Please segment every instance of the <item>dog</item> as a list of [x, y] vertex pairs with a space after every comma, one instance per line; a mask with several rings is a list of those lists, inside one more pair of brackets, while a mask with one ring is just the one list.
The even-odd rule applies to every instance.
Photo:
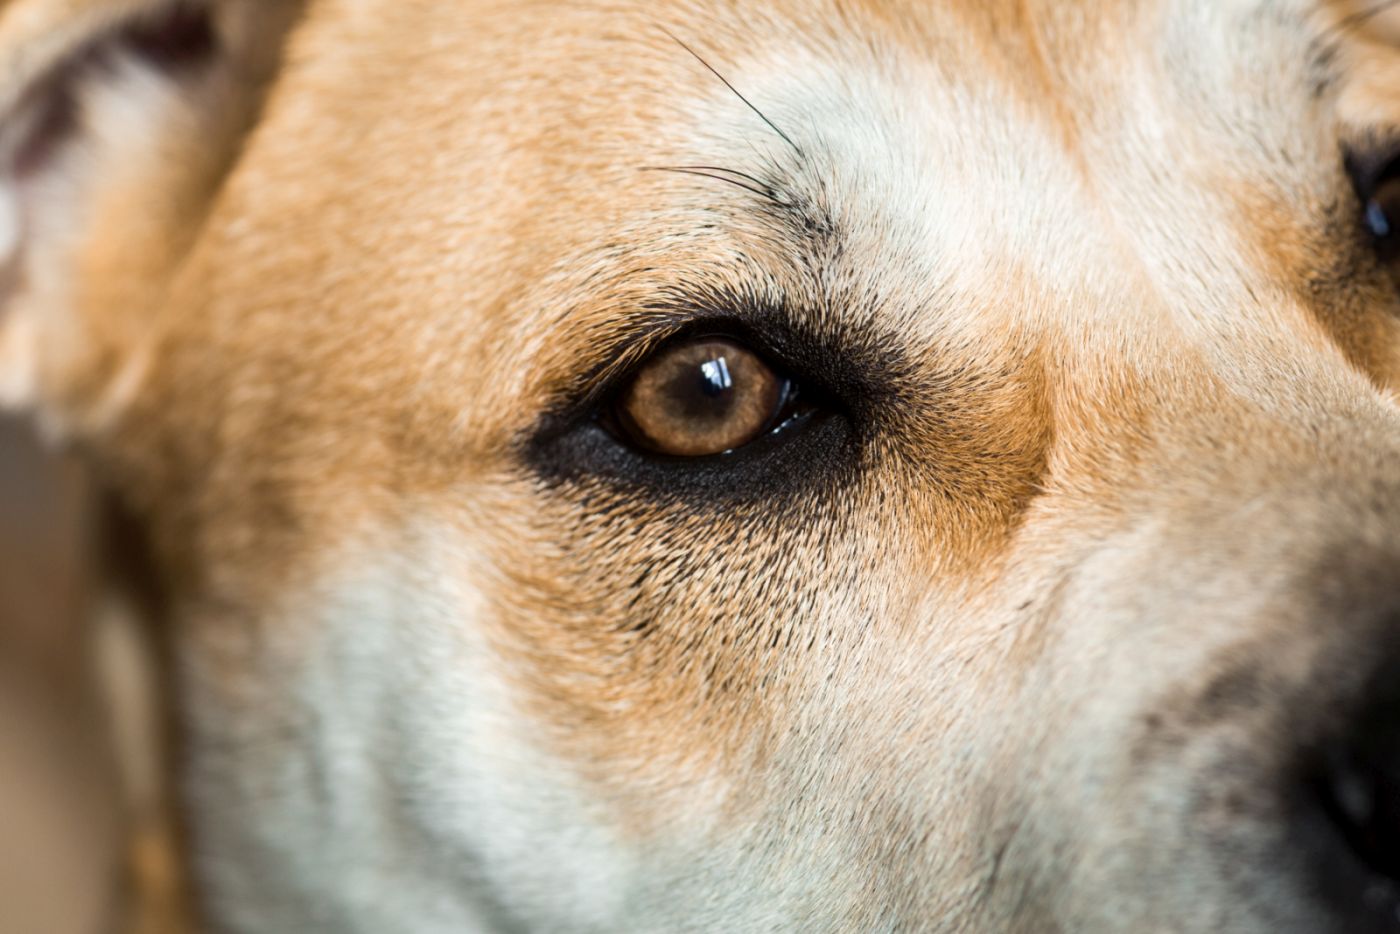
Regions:
[[0, 11], [0, 399], [85, 456], [136, 523], [130, 557], [168, 650], [175, 786], [198, 918], [212, 932], [348, 932], [1385, 932], [1400, 920], [1400, 58], [1391, 3], [1317, 0], [943, 0], [939, 3], [322, 0], [10, 0]]

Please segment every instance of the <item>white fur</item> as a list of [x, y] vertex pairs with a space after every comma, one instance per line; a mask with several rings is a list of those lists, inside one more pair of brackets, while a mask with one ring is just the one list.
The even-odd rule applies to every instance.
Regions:
[[203, 857], [212, 881], [214, 902], [233, 931], [462, 932], [527, 928], [560, 931], [608, 930], [620, 915], [630, 869], [617, 841], [591, 814], [566, 765], [544, 755], [503, 674], [500, 659], [474, 623], [486, 613], [469, 584], [476, 562], [462, 537], [431, 530], [417, 539], [421, 546], [386, 565], [379, 534], [356, 549], [286, 611], [287, 627], [312, 635], [308, 643], [272, 647], [267, 660], [280, 672], [266, 688], [277, 696], [290, 741], [229, 735], [228, 727], [243, 717], [205, 690], [196, 699], [202, 744], [257, 750], [258, 775], [210, 774], [195, 785], [201, 808], [213, 817]]

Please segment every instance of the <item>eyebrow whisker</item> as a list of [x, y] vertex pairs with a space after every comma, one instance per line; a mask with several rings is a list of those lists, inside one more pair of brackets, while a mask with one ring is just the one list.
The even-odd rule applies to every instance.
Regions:
[[782, 130], [737, 89], [734, 85], [712, 66], [692, 48], [668, 30], [663, 27], [662, 31], [692, 56], [718, 79], [754, 113], [801, 157], [805, 158], [805, 152]]
[[653, 166], [643, 167], [643, 171], [659, 171], [691, 175], [728, 183], [765, 199], [781, 207], [788, 206], [773, 187], [753, 176], [743, 172], [716, 166], [694, 165], [682, 166]]

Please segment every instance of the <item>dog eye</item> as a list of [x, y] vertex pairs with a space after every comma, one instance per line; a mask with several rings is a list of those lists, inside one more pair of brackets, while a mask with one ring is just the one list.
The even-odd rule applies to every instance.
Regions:
[[1364, 215], [1367, 227], [1375, 241], [1383, 259], [1393, 259], [1400, 255], [1400, 223], [1400, 159], [1387, 166], [1365, 202]]
[[645, 363], [604, 414], [604, 422], [620, 439], [651, 452], [679, 457], [701, 457], [735, 450], [782, 426], [797, 414], [798, 404], [795, 382], [776, 372], [753, 351], [725, 338], [703, 338], [672, 346]]
[[1387, 263], [1400, 258], [1400, 156], [1385, 163], [1367, 179], [1360, 180], [1357, 186], [1363, 205], [1363, 220], [1381, 259]]

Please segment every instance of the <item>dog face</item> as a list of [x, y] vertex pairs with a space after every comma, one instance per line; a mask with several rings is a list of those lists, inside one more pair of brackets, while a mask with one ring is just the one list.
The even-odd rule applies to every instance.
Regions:
[[310, 3], [159, 7], [15, 0], [0, 22], [19, 79], [5, 125], [11, 256], [0, 355], [4, 394], [83, 443], [148, 524], [175, 631], [186, 804], [206, 911], [218, 930], [573, 930], [1390, 931], [1400, 898], [1393, 678], [1400, 648], [1400, 434], [1394, 167], [1400, 55], [1386, 43], [1384, 12], [1291, 0], [835, 5]]

